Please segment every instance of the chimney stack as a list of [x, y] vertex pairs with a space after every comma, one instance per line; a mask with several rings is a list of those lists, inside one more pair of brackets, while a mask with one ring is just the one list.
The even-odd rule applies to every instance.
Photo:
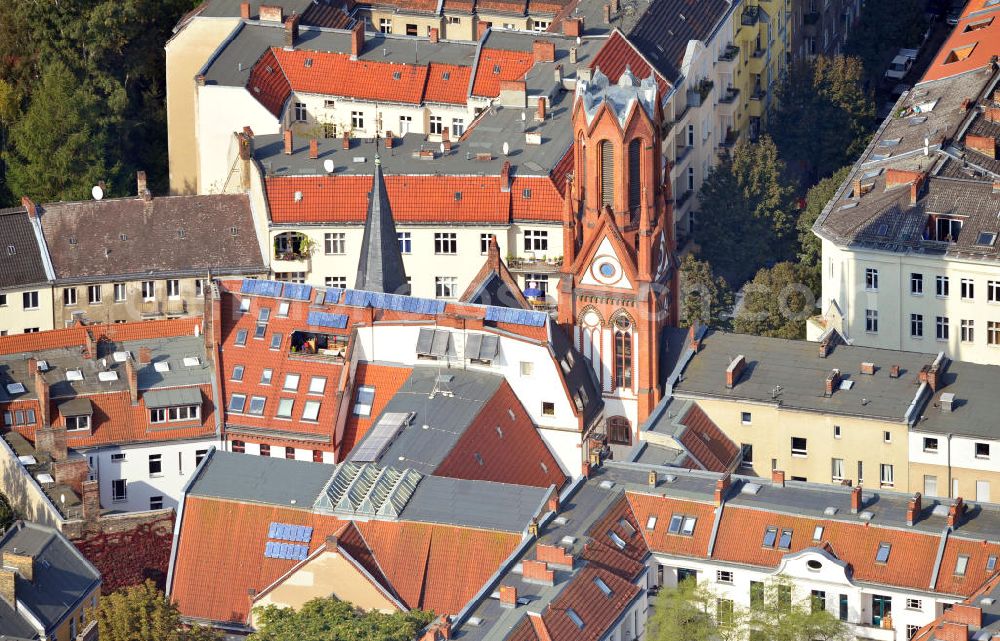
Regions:
[[831, 350], [831, 343], [825, 339], [819, 343], [818, 354], [819, 358], [823, 359], [827, 358]]
[[33, 582], [34, 558], [30, 555], [7, 550], [3, 552], [2, 562], [4, 567], [14, 569], [24, 579], [29, 582]]
[[394, 144], [394, 137], [391, 131], [385, 131], [385, 137], [384, 141], [386, 149], [392, 149]]
[[536, 63], [550, 62], [554, 62], [555, 58], [555, 47], [554, 42], [546, 40], [535, 40], [533, 43], [533, 58]]
[[478, 20], [477, 25], [477, 40], [480, 41], [484, 38], [485, 34], [489, 31], [490, 27], [488, 22], [482, 20]]
[[36, 204], [27, 196], [22, 196], [22, 206], [25, 208], [29, 218], [38, 218], [38, 208]]
[[364, 51], [365, 39], [365, 20], [359, 20], [352, 29], [351, 34], [351, 60], [357, 60]]
[[344, 131], [342, 139], [342, 148], [345, 150], [349, 150], [351, 147], [351, 139], [350, 134], [346, 131]]
[[610, 25], [611, 23], [611, 4], [604, 4], [602, 10], [603, 20], [605, 24]]
[[784, 487], [785, 483], [785, 474], [784, 470], [774, 469], [776, 470], [772, 470], [772, 485], [782, 487]]
[[558, 513], [560, 507], [560, 503], [559, 496], [557, 491], [553, 491], [553, 494], [549, 497], [547, 505], [549, 511]]
[[136, 171], [137, 181], [137, 195], [142, 198], [144, 194], [147, 190], [147, 179], [146, 172], [142, 170]]
[[582, 464], [581, 474], [584, 479], [588, 479], [590, 476], [590, 465], [589, 461], [583, 461]]
[[827, 397], [832, 396], [839, 385], [841, 378], [839, 369], [833, 369], [826, 379], [825, 382], [825, 394]]
[[82, 484], [82, 506], [84, 519], [88, 521], [96, 520], [100, 515], [100, 495], [99, 482], [96, 480], [84, 480]]
[[729, 488], [731, 479], [729, 474], [727, 474], [716, 481], [714, 495], [715, 503], [717, 506], [722, 504], [725, 498]]
[[524, 560], [522, 563], [522, 579], [528, 582], [546, 585], [550, 586], [554, 585], [554, 571], [548, 568], [547, 563], [537, 560]]
[[267, 5], [260, 4], [259, 9], [259, 19], [262, 21], [267, 21], [280, 23], [284, 22], [283, 6]]
[[538, 98], [535, 119], [537, 121], [544, 121], [546, 117], [546, 98], [543, 96]]
[[746, 359], [744, 355], [739, 355], [728, 365], [726, 372], [726, 387], [730, 389], [734, 388], [743, 372], [746, 366]]
[[65, 427], [53, 427], [49, 426], [36, 429], [35, 434], [35, 449], [40, 453], [48, 454], [55, 461], [61, 461], [66, 459], [68, 455], [68, 449], [66, 439], [66, 431]]
[[138, 395], [137, 372], [135, 365], [131, 357], [128, 357], [125, 362], [125, 376], [127, 380], [131, 403], [134, 406], [138, 404]]
[[286, 129], [283, 134], [284, 146], [284, 153], [287, 155], [291, 155], [294, 150], [294, 135], [292, 129]]
[[563, 22], [563, 34], [568, 37], [574, 38], [583, 36], [583, 27], [584, 23], [583, 18], [566, 18]]
[[993, 137], [968, 134], [966, 137], [966, 146], [971, 149], [976, 151], [992, 159], [996, 159], [996, 141]]
[[501, 585], [499, 588], [499, 599], [501, 607], [506, 608], [515, 608], [517, 605], [517, 590], [515, 586]]
[[649, 470], [647, 477], [647, 483], [650, 488], [655, 488], [657, 484], [657, 472], [654, 470]]
[[899, 378], [900, 374], [900, 365], [892, 365], [889, 372], [889, 376], [894, 379]]
[[544, 544], [539, 543], [536, 547], [536, 560], [546, 563], [549, 567], [553, 566], [570, 570], [572, 570], [574, 563], [574, 559], [572, 555], [560, 546]]
[[452, 143], [450, 139], [450, 129], [446, 126], [442, 131], [442, 144], [444, 153], [450, 153], [452, 149]]
[[240, 5], [241, 18], [244, 20], [250, 20], [250, 2], [242, 2]]
[[36, 365], [34, 376], [35, 389], [39, 407], [38, 424], [41, 428], [50, 427], [50, 390], [48, 382], [44, 378], [42, 372], [38, 370]]
[[299, 28], [300, 16], [294, 13], [284, 21], [285, 30], [284, 35], [284, 45], [285, 49], [294, 49], [299, 37]]
[[309, 146], [309, 158], [314, 160], [318, 158], [318, 139], [310, 139]]
[[428, 38], [431, 43], [439, 43], [439, 28], [429, 28], [428, 33]]
[[861, 374], [868, 375], [874, 375], [876, 371], [876, 365], [872, 362], [861, 362]]
[[950, 508], [947, 520], [947, 525], [952, 528], [957, 527], [965, 511], [965, 505], [962, 497], [958, 497]]
[[907, 525], [912, 527], [918, 519], [921, 511], [921, 495], [918, 491], [911, 498], [908, 503], [906, 517]]
[[151, 350], [147, 347], [141, 347], [139, 350], [139, 364], [149, 364], [151, 361]]
[[862, 487], [854, 487], [851, 492], [851, 513], [856, 514], [860, 512], [863, 506], [862, 493]]

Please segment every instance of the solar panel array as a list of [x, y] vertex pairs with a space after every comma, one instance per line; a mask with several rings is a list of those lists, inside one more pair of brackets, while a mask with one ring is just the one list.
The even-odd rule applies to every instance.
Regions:
[[268, 541], [265, 546], [264, 557], [270, 558], [302, 561], [308, 556], [308, 547], [303, 545]]
[[316, 303], [319, 304], [339, 304], [346, 290], [342, 288], [327, 288], [324, 293], [322, 301], [318, 296]]
[[309, 526], [294, 525], [277, 522], [271, 522], [269, 527], [268, 538], [287, 541], [308, 543], [311, 538], [313, 528]]
[[310, 311], [307, 318], [308, 325], [313, 326], [341, 329], [346, 328], [349, 319], [348, 316], [341, 314], [335, 314], [324, 312]]
[[354, 462], [374, 462], [378, 460], [407, 421], [409, 414], [398, 412], [386, 412], [382, 416], [364, 439], [356, 448], [350, 458]]
[[305, 284], [289, 283], [285, 283], [283, 287], [283, 296], [290, 299], [307, 301], [311, 299], [312, 286]]
[[495, 359], [498, 353], [499, 337], [493, 335], [471, 334], [467, 338], [465, 348], [465, 358], [476, 360], [491, 361]]
[[347, 289], [345, 293], [344, 303], [348, 305], [409, 312], [423, 314], [440, 314], [444, 312], [446, 304], [444, 300], [427, 299], [391, 294]]
[[544, 326], [548, 315], [544, 312], [491, 306], [487, 306], [486, 311], [485, 320], [534, 327], [540, 327]]
[[241, 285], [241, 293], [259, 295], [273, 297], [279, 297], [281, 294], [283, 283], [274, 281], [259, 279], [244, 279]]

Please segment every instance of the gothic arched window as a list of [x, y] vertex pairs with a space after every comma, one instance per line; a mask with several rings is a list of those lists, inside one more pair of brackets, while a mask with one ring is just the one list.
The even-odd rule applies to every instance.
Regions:
[[613, 206], [614, 202], [614, 154], [612, 142], [605, 140], [599, 144], [600, 178], [600, 201], [601, 205]]
[[632, 388], [633, 361], [633, 353], [632, 328], [631, 323], [627, 317], [623, 315], [614, 319], [614, 352], [615, 372], [614, 383], [616, 388]]
[[628, 169], [629, 191], [628, 195], [629, 207], [629, 211], [633, 214], [637, 212], [641, 204], [642, 181], [641, 172], [641, 153], [642, 143], [641, 139], [637, 138], [630, 142], [628, 150]]

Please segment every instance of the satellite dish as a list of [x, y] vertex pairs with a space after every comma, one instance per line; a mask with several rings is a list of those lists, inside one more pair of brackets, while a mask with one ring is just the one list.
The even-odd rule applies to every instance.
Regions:
[[295, 202], [299, 202], [303, 200], [303, 195], [301, 191], [296, 191], [294, 194], [294, 198]]
[[505, 141], [502, 146], [502, 150], [505, 157], [509, 154], [509, 143]]
[[441, 154], [444, 154], [445, 152], [445, 147], [443, 141], [440, 145], [439, 149]]
[[102, 187], [96, 184], [92, 189], [92, 196], [94, 200], [99, 201], [103, 199], [104, 195], [104, 191]]
[[323, 164], [324, 170], [328, 173], [333, 173], [334, 169], [334, 163], [332, 159], [326, 159]]

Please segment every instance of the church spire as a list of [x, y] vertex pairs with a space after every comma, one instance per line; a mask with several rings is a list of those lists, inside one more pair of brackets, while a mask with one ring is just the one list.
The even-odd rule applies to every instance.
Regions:
[[410, 286], [407, 281], [396, 230], [383, 177], [380, 157], [376, 154], [372, 188], [369, 199], [355, 288], [361, 290], [406, 295], [410, 295]]

